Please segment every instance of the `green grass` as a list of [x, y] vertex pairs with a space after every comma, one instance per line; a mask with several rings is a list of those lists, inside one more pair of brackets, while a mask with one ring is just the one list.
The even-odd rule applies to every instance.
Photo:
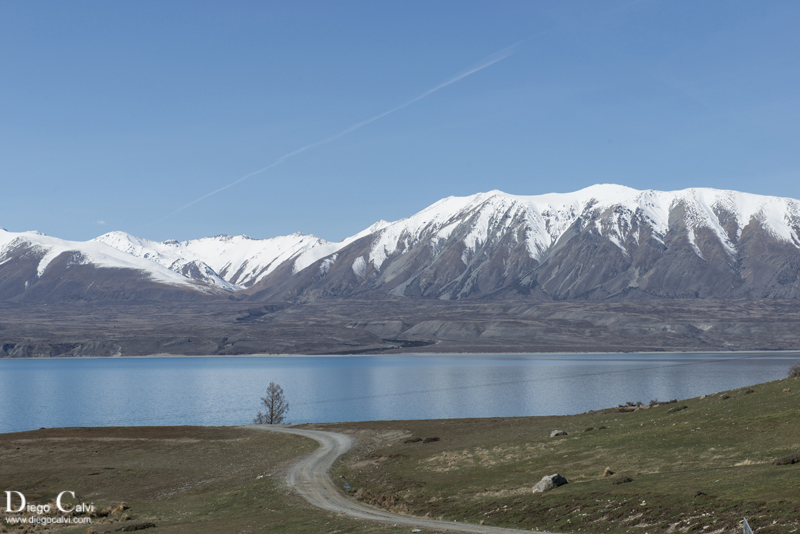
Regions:
[[[297, 495], [290, 493], [283, 480], [286, 469], [300, 456], [314, 450], [317, 442], [297, 436], [230, 427], [142, 427], [138, 428], [71, 428], [0, 434], [0, 496], [6, 490], [22, 491], [31, 503], [50, 503], [61, 490], [76, 491], [81, 501], [94, 504], [98, 510], [125, 501], [130, 520], [124, 521], [121, 513], [94, 518], [90, 528], [99, 533], [111, 532], [130, 524], [154, 523], [158, 528], [141, 531], [174, 534], [285, 533], [289, 534], [330, 533], [348, 534], [405, 532], [409, 530], [381, 526], [334, 515], [314, 508]], [[0, 532], [61, 532], [74, 534], [87, 532], [87, 525], [47, 529], [40, 527], [16, 528], [0, 522]]]
[[[727, 392], [727, 400], [721, 394], [625, 413], [612, 409], [572, 416], [470, 420], [350, 423], [324, 426], [378, 432], [402, 430], [406, 433], [351, 452], [335, 469], [348, 479], [360, 498], [369, 502], [392, 496], [415, 514], [529, 529], [602, 532], [741, 532], [739, 522], [745, 515], [758, 533], [800, 531], [800, 465], [772, 466], [774, 458], [800, 451], [800, 379], [792, 378]], [[557, 473], [566, 477], [571, 483], [544, 494], [531, 494], [532, 486], [546, 475]], [[410, 437], [440, 437], [436, 443], [402, 443]], [[634, 479], [629, 484], [612, 484], [622, 474]], [[568, 436], [549, 438], [553, 429], [567, 430]], [[617, 474], [607, 479], [601, 475], [607, 466]], [[687, 406], [685, 410], [669, 413], [670, 407]]]

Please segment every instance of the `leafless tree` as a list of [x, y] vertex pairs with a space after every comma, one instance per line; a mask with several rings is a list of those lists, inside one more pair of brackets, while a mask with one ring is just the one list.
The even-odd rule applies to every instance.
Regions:
[[797, 361], [790, 367], [788, 373], [790, 377], [800, 377], [800, 361]]
[[289, 405], [285, 399], [284, 392], [280, 385], [270, 381], [265, 398], [261, 396], [261, 401], [265, 412], [259, 411], [254, 420], [254, 424], [281, 424], [284, 420], [284, 416], [289, 409]]

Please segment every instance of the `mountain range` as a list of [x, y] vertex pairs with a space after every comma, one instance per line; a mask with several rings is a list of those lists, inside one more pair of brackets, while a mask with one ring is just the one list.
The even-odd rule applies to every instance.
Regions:
[[616, 299], [750, 299], [800, 297], [800, 200], [702, 188], [665, 192], [602, 184], [571, 193], [521, 196], [495, 191], [468, 196], [446, 198], [405, 219], [393, 222], [381, 221], [340, 242], [329, 242], [313, 235], [295, 234], [265, 239], [223, 235], [186, 241], [153, 241], [113, 231], [86, 242], [67, 241], [33, 232], [0, 232], [0, 301], [22, 303], [77, 301], [173, 300], [196, 301], [226, 299], [266, 302], [305, 303], [344, 298], [388, 299], [395, 298], [459, 301], [477, 299], [595, 300]]

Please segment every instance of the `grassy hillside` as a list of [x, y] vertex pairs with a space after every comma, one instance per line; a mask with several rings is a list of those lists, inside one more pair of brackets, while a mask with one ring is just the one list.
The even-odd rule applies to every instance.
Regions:
[[[759, 534], [800, 531], [800, 464], [772, 465], [777, 458], [800, 452], [800, 378], [787, 379], [656, 407], [644, 406], [625, 413], [616, 408], [572, 416], [493, 419], [350, 423], [319, 427], [353, 431], [365, 436], [393, 436], [388, 439], [369, 440], [348, 455], [335, 469], [350, 482], [354, 496], [367, 502], [420, 515], [530, 529], [600, 532], [695, 532], [714, 533], [741, 532], [740, 521], [744, 515]], [[570, 483], [543, 494], [532, 494], [532, 486], [544, 476], [558, 473], [567, 478]], [[567, 431], [567, 436], [549, 437], [555, 429]], [[410, 439], [437, 437], [439, 441], [414, 441]], [[615, 475], [603, 476], [607, 467]]]
[[[336, 516], [312, 507], [299, 496], [289, 494], [283, 482], [284, 470], [299, 456], [316, 449], [316, 442], [302, 437], [239, 428], [173, 427], [140, 427], [136, 428], [71, 428], [0, 434], [0, 491], [13, 490], [23, 492], [30, 503], [52, 504], [59, 491], [74, 490], [80, 502], [93, 503], [96, 508], [91, 525], [54, 528], [38, 526], [18, 527], [0, 523], [0, 533], [103, 533], [154, 525], [141, 532], [201, 534], [256, 533], [306, 534], [313, 533], [397, 533], [409, 530], [374, 525]], [[4, 511], [6, 494], [0, 493]], [[9, 516], [3, 513], [0, 522]]]

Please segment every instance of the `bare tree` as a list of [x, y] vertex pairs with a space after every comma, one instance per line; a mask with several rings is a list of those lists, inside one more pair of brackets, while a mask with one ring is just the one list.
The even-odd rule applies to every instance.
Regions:
[[267, 393], [265, 397], [261, 397], [261, 401], [265, 412], [259, 411], [254, 420], [254, 424], [280, 424], [284, 421], [284, 417], [289, 408], [288, 402], [286, 402], [283, 390], [279, 384], [271, 382], [267, 389]]
[[789, 369], [788, 374], [791, 377], [800, 377], [800, 361], [796, 361]]

